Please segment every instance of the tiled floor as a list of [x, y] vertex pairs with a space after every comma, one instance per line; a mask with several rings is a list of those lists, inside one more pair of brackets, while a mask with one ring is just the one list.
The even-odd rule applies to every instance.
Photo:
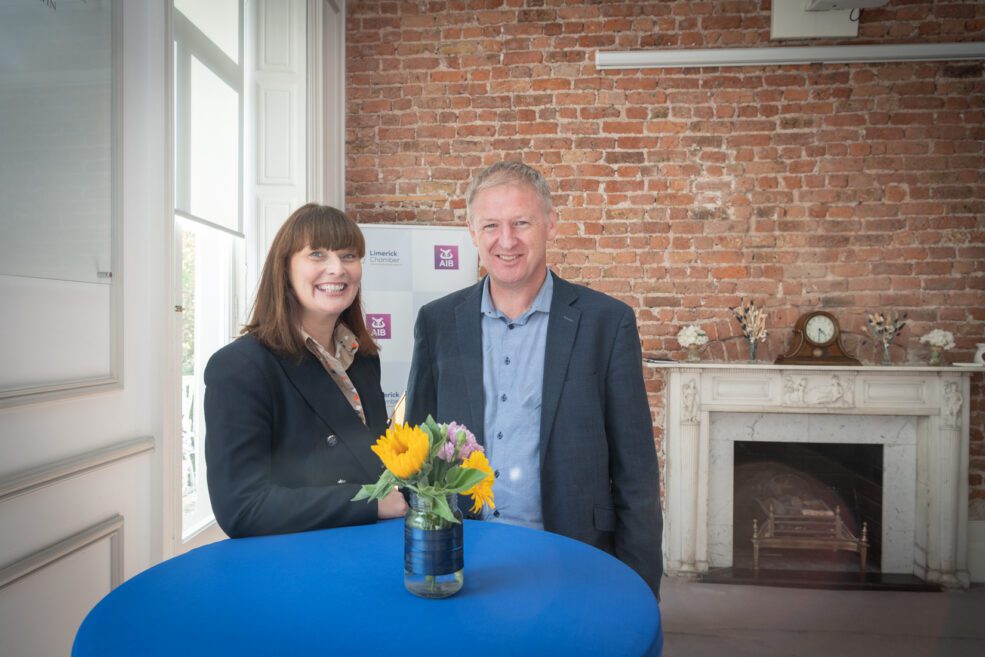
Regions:
[[664, 657], [903, 657], [982, 657], [985, 653], [985, 586], [977, 585], [967, 591], [931, 593], [920, 592], [842, 591], [697, 583], [666, 577], [661, 586], [661, 610], [665, 644]]

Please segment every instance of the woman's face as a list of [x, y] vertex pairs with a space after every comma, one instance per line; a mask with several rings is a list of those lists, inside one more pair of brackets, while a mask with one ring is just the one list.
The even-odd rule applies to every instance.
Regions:
[[310, 333], [317, 329], [332, 330], [341, 313], [352, 304], [359, 289], [362, 273], [362, 265], [357, 251], [346, 249], [334, 251], [322, 248], [313, 248], [309, 246], [295, 253], [290, 260], [290, 283], [301, 306], [301, 325]]

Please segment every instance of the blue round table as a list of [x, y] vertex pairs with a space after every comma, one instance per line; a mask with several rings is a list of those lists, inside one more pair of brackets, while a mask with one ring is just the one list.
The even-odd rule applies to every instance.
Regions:
[[72, 657], [235, 655], [239, 657], [392, 655], [400, 657], [420, 655], [500, 656], [513, 655], [660, 656], [663, 643], [658, 605], [644, 581], [624, 563], [591, 546], [551, 533], [492, 523], [465, 521], [465, 587], [455, 596], [441, 600], [420, 599], [403, 587], [403, 521], [397, 520], [370, 525], [286, 535], [220, 541], [164, 562], [137, 575], [108, 594], [87, 616], [76, 635]]

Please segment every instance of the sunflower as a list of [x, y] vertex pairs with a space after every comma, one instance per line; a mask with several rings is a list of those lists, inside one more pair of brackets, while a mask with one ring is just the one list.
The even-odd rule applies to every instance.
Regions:
[[419, 426], [402, 425], [396, 424], [387, 430], [386, 434], [378, 439], [371, 449], [383, 462], [386, 468], [396, 477], [406, 480], [420, 471], [428, 455], [429, 449], [429, 437]]
[[475, 469], [485, 473], [486, 477], [474, 486], [466, 490], [462, 494], [471, 496], [474, 504], [471, 510], [474, 514], [480, 511], [486, 503], [491, 508], [495, 508], [494, 500], [493, 485], [495, 477], [485, 454], [480, 451], [474, 451], [462, 462], [462, 467]]

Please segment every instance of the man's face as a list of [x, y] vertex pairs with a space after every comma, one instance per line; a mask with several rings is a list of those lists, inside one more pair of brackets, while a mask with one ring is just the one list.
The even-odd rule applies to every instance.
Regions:
[[536, 190], [528, 184], [506, 183], [485, 189], [475, 195], [471, 206], [469, 230], [482, 262], [490, 277], [491, 284], [501, 289], [522, 290], [529, 288], [539, 289], [546, 272], [546, 244], [556, 236], [556, 213], [552, 210], [546, 213]]

